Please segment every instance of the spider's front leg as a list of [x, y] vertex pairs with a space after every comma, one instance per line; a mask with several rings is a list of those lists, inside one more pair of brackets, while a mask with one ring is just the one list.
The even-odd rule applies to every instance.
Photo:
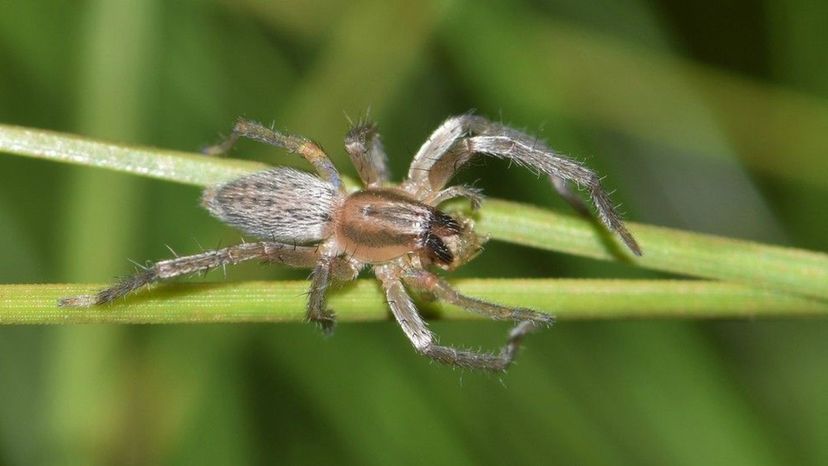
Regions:
[[600, 177], [590, 169], [553, 151], [541, 141], [517, 130], [475, 115], [467, 114], [448, 119], [433, 133], [416, 154], [409, 170], [408, 178], [404, 185], [408, 190], [427, 196], [442, 189], [461, 167], [476, 155], [486, 155], [511, 161], [547, 175], [555, 188], [560, 193], [578, 210], [583, 211], [583, 205], [565, 185], [571, 181], [580, 187], [585, 187], [596, 208], [599, 218], [610, 230], [615, 231], [634, 254], [641, 255], [641, 248], [626, 228], [600, 181]]
[[266, 261], [283, 263], [291, 266], [309, 268], [317, 262], [319, 254], [315, 247], [304, 247], [275, 242], [259, 242], [255, 243], [246, 243], [192, 255], [157, 262], [134, 275], [125, 278], [114, 285], [91, 295], [83, 295], [59, 299], [60, 307], [87, 307], [107, 303], [124, 296], [146, 285], [216, 268], [256, 259]]
[[424, 292], [469, 311], [497, 320], [530, 321], [540, 325], [551, 326], [555, 320], [554, 316], [544, 313], [525, 308], [504, 306], [488, 302], [461, 294], [445, 281], [433, 273], [419, 269], [404, 272], [402, 279], [408, 287]]
[[460, 367], [493, 371], [505, 371], [513, 361], [524, 336], [536, 328], [536, 323], [529, 321], [524, 321], [519, 323], [510, 331], [507, 343], [498, 354], [487, 353], [462, 350], [447, 346], [438, 345], [433, 334], [428, 328], [402, 284], [399, 278], [402, 271], [393, 265], [375, 266], [375, 273], [382, 283], [391, 311], [407, 336], [418, 352], [439, 362]]

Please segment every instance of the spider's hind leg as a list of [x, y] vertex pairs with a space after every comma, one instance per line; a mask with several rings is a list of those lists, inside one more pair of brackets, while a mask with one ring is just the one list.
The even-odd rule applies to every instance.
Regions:
[[319, 255], [315, 247], [299, 247], [292, 245], [274, 242], [258, 242], [256, 243], [245, 243], [220, 249], [207, 251], [199, 254], [179, 257], [154, 263], [136, 274], [125, 278], [117, 283], [94, 294], [61, 298], [58, 303], [60, 307], [88, 307], [107, 303], [124, 296], [146, 285], [216, 268], [256, 259], [272, 262], [278, 262], [297, 267], [312, 267]]
[[268, 128], [254, 121], [243, 118], [238, 118], [234, 126], [231, 135], [223, 142], [203, 149], [203, 153], [210, 155], [219, 155], [227, 153], [235, 144], [239, 138], [246, 138], [274, 146], [284, 148], [290, 152], [298, 154], [307, 160], [324, 180], [329, 182], [339, 189], [341, 185], [340, 175], [327, 155], [319, 145], [311, 140], [301, 136], [282, 133], [273, 129]]

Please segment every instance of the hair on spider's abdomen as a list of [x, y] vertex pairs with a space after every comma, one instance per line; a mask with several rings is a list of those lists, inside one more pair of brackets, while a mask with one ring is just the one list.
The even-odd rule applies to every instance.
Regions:
[[202, 198], [202, 204], [216, 218], [251, 235], [264, 239], [304, 243], [323, 240], [328, 234], [331, 214], [337, 193], [332, 185], [309, 173], [290, 168], [281, 167], [254, 173], [233, 181], [205, 189]]

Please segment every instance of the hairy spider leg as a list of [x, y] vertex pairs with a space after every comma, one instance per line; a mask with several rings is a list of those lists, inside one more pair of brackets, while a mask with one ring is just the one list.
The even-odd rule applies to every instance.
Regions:
[[363, 183], [367, 187], [378, 187], [390, 180], [390, 174], [387, 164], [387, 157], [375, 122], [359, 122], [345, 136], [345, 148]]
[[323, 255], [319, 257], [312, 273], [306, 317], [308, 321], [318, 324], [325, 335], [332, 335], [335, 325], [335, 313], [326, 307], [326, 299], [327, 289], [331, 281], [331, 271], [333, 263], [333, 258], [328, 256]]
[[404, 283], [415, 290], [428, 293], [442, 300], [472, 312], [497, 320], [531, 321], [540, 325], [552, 325], [555, 320], [554, 316], [525, 308], [499, 305], [463, 295], [457, 291], [444, 280], [432, 273], [422, 269], [416, 269], [405, 272], [401, 277]]
[[451, 199], [458, 198], [464, 198], [469, 201], [473, 210], [478, 210], [482, 204], [484, 197], [482, 194], [482, 190], [466, 185], [455, 185], [442, 190], [425, 199], [426, 203], [436, 207], [442, 203]]
[[203, 152], [209, 155], [219, 155], [227, 153], [241, 137], [286, 149], [290, 152], [299, 154], [309, 162], [323, 179], [332, 184], [337, 190], [342, 189], [341, 177], [328, 156], [318, 144], [302, 136], [286, 134], [266, 127], [254, 121], [240, 118], [236, 122], [230, 135], [224, 142], [205, 148]]
[[400, 270], [395, 266], [389, 265], [375, 267], [376, 275], [382, 283], [390, 309], [404, 332], [418, 352], [441, 363], [467, 368], [494, 371], [503, 371], [507, 369], [514, 359], [524, 336], [537, 328], [532, 321], [524, 321], [519, 323], [511, 330], [506, 344], [498, 354], [470, 351], [436, 344], [434, 335], [428, 328], [405, 289], [399, 278]]
[[[420, 196], [427, 197], [443, 188], [459, 169], [475, 155], [486, 155], [511, 161], [547, 175], [558, 192], [571, 203], [575, 196], [564, 186], [567, 181], [586, 188], [597, 210], [599, 218], [609, 229], [617, 233], [634, 255], [641, 255], [641, 248], [626, 228], [595, 172], [580, 163], [562, 156], [537, 139], [516, 130], [475, 115], [465, 114], [447, 120], [437, 128], [419, 150], [413, 160], [404, 186]], [[578, 203], [574, 203], [575, 210], [583, 210]]]
[[305, 268], [313, 267], [318, 260], [319, 255], [316, 247], [304, 247], [275, 242], [257, 242], [240, 244], [220, 249], [206, 251], [202, 253], [156, 262], [138, 273], [123, 279], [114, 285], [91, 295], [85, 295], [63, 298], [58, 302], [61, 307], [87, 307], [107, 303], [149, 284], [199, 272], [205, 272], [216, 268], [256, 259], [272, 262], [277, 262], [296, 267]]

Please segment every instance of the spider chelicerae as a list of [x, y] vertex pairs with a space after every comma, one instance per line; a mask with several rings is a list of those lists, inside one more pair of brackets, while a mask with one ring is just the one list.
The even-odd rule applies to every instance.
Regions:
[[[539, 140], [510, 127], [471, 113], [449, 118], [436, 129], [415, 155], [406, 179], [398, 185], [391, 184], [384, 150], [375, 123], [362, 122], [351, 129], [345, 137], [345, 147], [365, 187], [348, 193], [337, 170], [320, 146], [304, 137], [280, 133], [249, 120], [239, 118], [228, 140], [205, 150], [210, 154], [226, 153], [239, 138], [248, 138], [298, 153], [312, 165], [317, 175], [285, 167], [270, 168], [204, 190], [202, 205], [218, 219], [262, 241], [241, 244], [158, 262], [96, 294], [62, 298], [59, 306], [86, 307], [110, 302], [146, 285], [168, 279], [251, 260], [260, 260], [313, 269], [307, 307], [307, 319], [320, 325], [329, 334], [335, 323], [334, 313], [326, 307], [326, 292], [330, 282], [353, 280], [369, 264], [382, 285], [392, 313], [418, 352], [439, 362], [462, 367], [501, 371], [510, 365], [524, 336], [539, 326], [550, 325], [554, 317], [533, 310], [490, 303], [461, 294], [429, 269], [436, 267], [450, 271], [469, 261], [479, 252], [485, 239], [475, 233], [472, 220], [454, 212], [451, 216], [438, 207], [451, 198], [466, 198], [476, 210], [483, 200], [479, 190], [466, 186], [446, 186], [460, 168], [477, 154], [506, 159], [548, 176], [556, 190], [580, 211], [585, 209], [580, 199], [568, 188], [568, 181], [586, 189], [602, 222], [619, 236], [634, 254], [641, 255], [641, 250], [621, 220], [594, 171], [551, 150]], [[420, 291], [489, 318], [517, 322], [500, 353], [477, 352], [439, 345], [417, 310], [406, 289]]]

